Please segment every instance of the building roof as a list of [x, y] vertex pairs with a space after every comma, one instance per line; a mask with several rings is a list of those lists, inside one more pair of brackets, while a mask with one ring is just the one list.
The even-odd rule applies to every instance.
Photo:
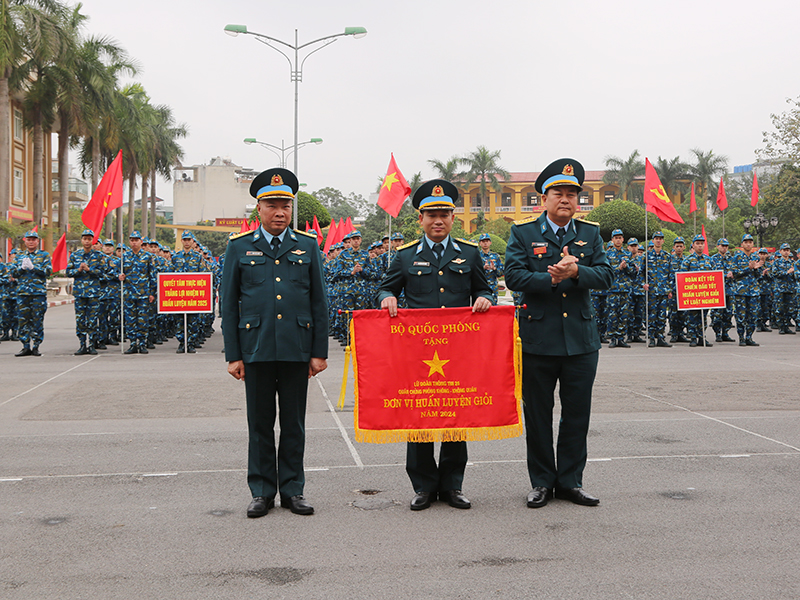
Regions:
[[[503, 180], [502, 177], [498, 177], [498, 180], [511, 183], [535, 182], [541, 172], [510, 172], [510, 178], [507, 180]], [[602, 170], [595, 170], [591, 171], [585, 171], [585, 181], [602, 181], [606, 171]]]

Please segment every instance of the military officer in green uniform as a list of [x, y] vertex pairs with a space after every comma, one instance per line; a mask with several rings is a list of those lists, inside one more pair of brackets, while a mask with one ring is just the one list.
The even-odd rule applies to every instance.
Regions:
[[[509, 288], [524, 292], [524, 308], [520, 309], [520, 332], [523, 354], [523, 396], [526, 427], [527, 463], [532, 489], [527, 498], [527, 505], [532, 508], [544, 507], [553, 496], [588, 506], [598, 505], [600, 500], [584, 491], [582, 477], [587, 457], [587, 438], [590, 416], [592, 389], [598, 361], [600, 340], [590, 300], [590, 289], [609, 289], [614, 277], [597, 226], [574, 218], [585, 170], [575, 159], [563, 158], [548, 165], [536, 180], [535, 189], [542, 195], [546, 212], [539, 217], [519, 221], [512, 226], [506, 253], [505, 277]], [[556, 453], [553, 448], [553, 421], [554, 391], [557, 381], [560, 389], [561, 414]]]
[[[442, 179], [434, 179], [423, 184], [415, 193], [412, 199], [413, 206], [420, 211], [419, 222], [424, 233], [423, 238], [400, 247], [381, 283], [378, 296], [381, 309], [387, 309], [393, 318], [397, 315], [398, 299], [403, 290], [409, 308], [436, 308], [473, 306], [473, 312], [485, 312], [492, 306], [492, 295], [476, 243], [451, 239], [450, 232], [454, 223], [454, 210], [459, 190], [451, 183]], [[424, 510], [437, 498], [456, 508], [467, 509], [472, 505], [461, 491], [467, 459], [466, 441], [442, 442], [438, 465], [434, 459], [434, 443], [407, 443], [406, 469], [416, 493], [409, 506], [413, 510]]]
[[[261, 227], [232, 238], [228, 243], [222, 279], [222, 323], [228, 372], [235, 378], [245, 382], [249, 437], [248, 482], [253, 498], [247, 510], [248, 517], [262, 517], [273, 507], [275, 494], [280, 493], [281, 505], [296, 514], [310, 515], [314, 509], [304, 497], [304, 472], [305, 422], [308, 379], [327, 368], [328, 311], [321, 257], [315, 237], [289, 227], [293, 202], [299, 186], [296, 176], [286, 169], [274, 168], [261, 173], [252, 182], [249, 193], [256, 198]], [[276, 394], [280, 426], [280, 437], [276, 454], [274, 427], [276, 416]]]

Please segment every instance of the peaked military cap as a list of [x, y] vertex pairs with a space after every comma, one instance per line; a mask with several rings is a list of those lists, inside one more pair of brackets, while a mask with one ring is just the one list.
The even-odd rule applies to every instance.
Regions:
[[31, 230], [27, 232], [26, 232], [23, 237], [26, 238], [35, 238], [39, 239], [40, 237], [38, 233], [35, 231]]
[[717, 245], [720, 246], [720, 245], [729, 246], [729, 243], [727, 239], [725, 238], [721, 238], [717, 241]]
[[747, 233], [745, 233], [742, 237], [742, 242], [749, 240], [749, 241], [753, 241], [753, 237], [751, 234]]
[[627, 241], [627, 245], [637, 245], [637, 247], [639, 243], [637, 238], [633, 237]]
[[94, 237], [94, 232], [90, 229], [87, 228], [81, 233], [81, 237], [86, 236], [91, 236], [93, 239]]
[[577, 160], [569, 158], [561, 158], [551, 163], [540, 173], [535, 183], [535, 190], [543, 195], [552, 186], [570, 185], [574, 186], [581, 190], [585, 175], [584, 167]]
[[300, 186], [296, 175], [287, 169], [281, 168], [273, 168], [261, 172], [252, 182], [249, 190], [251, 195], [258, 200], [274, 198], [281, 199], [294, 199]]
[[491, 238], [489, 234], [487, 233], [482, 233], [479, 237], [478, 241], [487, 240], [491, 240]]
[[129, 236], [129, 239], [141, 239], [142, 237], [139, 231], [135, 230], [134, 231], [133, 230]]
[[105, 239], [103, 243], [103, 245], [115, 246], [113, 240], [109, 239]]
[[761, 247], [758, 252], [759, 254], [762, 253], [768, 254], [768, 250], [764, 247]]
[[619, 236], [623, 236], [624, 235], [622, 230], [620, 229], [614, 229], [611, 234], [612, 236], [613, 237], [619, 235]]
[[193, 238], [194, 236], [192, 232], [188, 230], [184, 230], [182, 235], [182, 239]]
[[391, 238], [393, 240], [404, 240], [404, 237], [402, 233], [396, 232], [398, 233], [394, 233]]
[[652, 238], [658, 238], [656, 237], [664, 238], [664, 235], [662, 231], [656, 231], [652, 236]]
[[791, 246], [787, 243], [782, 243], [779, 249], [782, 250], [784, 249], [791, 250]]
[[705, 241], [705, 237], [701, 234], [696, 234], [698, 235], [695, 235], [692, 241], [692, 243], [699, 241]]
[[413, 195], [412, 202], [413, 207], [419, 211], [436, 209], [455, 210], [455, 203], [459, 196], [458, 190], [453, 184], [446, 180], [442, 179], [433, 179], [422, 184]]
[[682, 243], [685, 244], [685, 241], [683, 237], [682, 236], [678, 236], [674, 239], [673, 244], [674, 245], [678, 243]]
[[361, 238], [362, 237], [361, 233], [357, 230], [354, 230], [348, 234], [348, 237], [352, 239], [352, 238], [357, 237]]

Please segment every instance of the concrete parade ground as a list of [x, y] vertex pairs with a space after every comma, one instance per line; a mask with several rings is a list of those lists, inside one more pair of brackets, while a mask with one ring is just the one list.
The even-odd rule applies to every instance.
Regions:
[[436, 598], [441, 599], [526, 598], [797, 599], [800, 587], [800, 335], [756, 334], [757, 348], [718, 343], [711, 347], [601, 349], [584, 486], [602, 502], [593, 509], [555, 499], [542, 509], [528, 509], [524, 438], [470, 443], [464, 492], [474, 506], [459, 511], [439, 502], [419, 513], [407, 508], [413, 492], [404, 469], [405, 445], [354, 442], [351, 383], [344, 412], [336, 412], [345, 354], [332, 342], [328, 369], [309, 383], [306, 494], [317, 513], [305, 518], [278, 507], [261, 519], [246, 519], [246, 425], [243, 385], [227, 375], [219, 331], [194, 355], [177, 355], [175, 339], [143, 355], [122, 356], [118, 346], [92, 356], [77, 356], [72, 304], [48, 309], [41, 357], [14, 358], [20, 343], [0, 343], [0, 599], [110, 599], [285, 598], [348, 599]]

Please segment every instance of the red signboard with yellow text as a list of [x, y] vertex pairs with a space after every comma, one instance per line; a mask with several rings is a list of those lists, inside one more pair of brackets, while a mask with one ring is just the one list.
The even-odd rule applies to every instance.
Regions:
[[721, 269], [713, 271], [692, 271], [675, 273], [676, 281], [678, 310], [717, 309], [726, 307], [724, 273]]
[[158, 273], [157, 290], [158, 313], [208, 313], [213, 311], [213, 296], [212, 292], [213, 276], [211, 272], [197, 273]]
[[354, 363], [355, 435], [357, 441], [377, 443], [408, 441], [421, 442], [499, 439], [520, 436], [523, 431], [521, 416], [521, 346], [518, 342], [518, 329], [514, 306], [495, 306], [483, 313], [473, 313], [471, 308], [417, 309], [399, 309], [397, 317], [391, 318], [386, 310], [355, 311], [352, 315], [350, 352]]

